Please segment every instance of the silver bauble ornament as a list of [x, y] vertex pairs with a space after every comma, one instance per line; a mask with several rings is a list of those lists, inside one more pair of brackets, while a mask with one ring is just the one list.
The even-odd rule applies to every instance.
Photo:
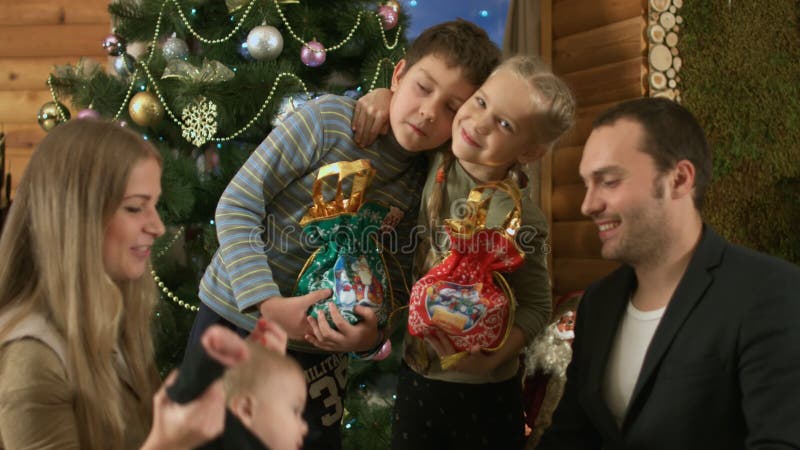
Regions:
[[162, 51], [164, 56], [167, 60], [172, 59], [186, 59], [189, 54], [189, 49], [187, 44], [184, 40], [179, 38], [173, 33], [173, 35], [166, 39], [162, 47]]
[[132, 74], [134, 70], [135, 66], [135, 60], [133, 56], [127, 53], [123, 53], [123, 54], [115, 58], [113, 64], [115, 72], [122, 78], [126, 78]]
[[271, 60], [277, 58], [283, 50], [283, 39], [278, 29], [272, 26], [266, 25], [261, 25], [252, 29], [248, 35], [247, 40], [247, 49], [249, 54], [256, 60]]

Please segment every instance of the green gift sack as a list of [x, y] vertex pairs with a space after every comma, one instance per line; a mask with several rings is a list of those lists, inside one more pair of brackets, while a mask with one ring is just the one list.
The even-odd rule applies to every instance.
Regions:
[[[383, 249], [378, 239], [381, 229], [390, 213], [390, 208], [374, 202], [365, 202], [364, 193], [376, 173], [367, 159], [326, 165], [321, 168], [314, 183], [312, 195], [314, 204], [300, 222], [306, 239], [322, 245], [308, 259], [298, 278], [294, 293], [297, 297], [319, 289], [330, 288], [333, 292], [332, 299], [321, 300], [309, 308], [308, 315], [316, 318], [319, 313], [325, 313], [331, 326], [335, 328], [328, 311], [328, 304], [332, 300], [348, 323], [354, 324], [362, 319], [352, 309], [357, 305], [363, 305], [375, 309], [379, 327], [385, 327], [393, 303], [391, 282], [383, 255]], [[332, 200], [326, 201], [322, 194], [322, 180], [330, 176], [339, 176], [335, 195]], [[350, 195], [346, 199], [342, 192], [343, 182], [349, 179], [351, 183]]]

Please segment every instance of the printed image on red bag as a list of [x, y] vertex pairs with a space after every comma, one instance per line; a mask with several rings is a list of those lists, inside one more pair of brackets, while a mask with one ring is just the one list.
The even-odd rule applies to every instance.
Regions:
[[[430, 269], [427, 274], [415, 283], [410, 294], [408, 329], [413, 336], [423, 337], [435, 328], [444, 333], [457, 351], [462, 352], [477, 346], [488, 351], [496, 350], [504, 343], [513, 322], [515, 301], [513, 293], [500, 272], [510, 273], [524, 262], [524, 253], [517, 247], [514, 237], [519, 227], [521, 214], [519, 189], [512, 182], [499, 182], [480, 186], [471, 190], [467, 200], [469, 215], [461, 219], [446, 219], [444, 225], [450, 240], [449, 253], [442, 262]], [[514, 202], [514, 208], [508, 212], [502, 225], [498, 227], [486, 227], [486, 218], [489, 202], [496, 191], [506, 192]]]

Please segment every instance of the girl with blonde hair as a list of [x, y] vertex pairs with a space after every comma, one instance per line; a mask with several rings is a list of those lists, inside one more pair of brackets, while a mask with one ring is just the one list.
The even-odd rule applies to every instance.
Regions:
[[[475, 449], [521, 449], [524, 445], [524, 425], [521, 385], [518, 375], [520, 350], [547, 325], [551, 312], [551, 295], [547, 267], [547, 221], [532, 200], [525, 167], [544, 156], [574, 123], [575, 101], [568, 87], [536, 57], [516, 56], [501, 63], [483, 84], [454, 114], [451, 149], [434, 155], [423, 192], [418, 224], [423, 230], [413, 271], [418, 279], [445, 257], [448, 251], [439, 241], [444, 219], [459, 218], [464, 201], [474, 187], [492, 182], [511, 181], [521, 189], [521, 224], [516, 240], [525, 240], [525, 264], [506, 277], [517, 301], [513, 325], [504, 343], [494, 351], [489, 352], [475, 348], [448, 369], [442, 368], [442, 360], [457, 353], [446, 336], [439, 332], [420, 338], [405, 333], [403, 363], [400, 370], [393, 417], [392, 450], [422, 450], [444, 448]], [[485, 225], [498, 227], [513, 204], [509, 197], [496, 193], [489, 206]], [[362, 105], [365, 112], [374, 113], [384, 99], [371, 98]], [[382, 128], [378, 122], [361, 120], [370, 125], [372, 135]], [[370, 130], [361, 129], [361, 133], [368, 137]], [[354, 128], [363, 128], [361, 121]]]
[[158, 296], [152, 279], [147, 275], [151, 245], [165, 231], [155, 207], [160, 195], [161, 157], [156, 149], [134, 132], [114, 123], [96, 120], [74, 120], [54, 128], [38, 146], [19, 185], [0, 242], [0, 448], [69, 449], [192, 448], [221, 431], [224, 405], [220, 386], [210, 389], [200, 400], [183, 406], [173, 404], [158, 387], [160, 382], [155, 365], [150, 319]]

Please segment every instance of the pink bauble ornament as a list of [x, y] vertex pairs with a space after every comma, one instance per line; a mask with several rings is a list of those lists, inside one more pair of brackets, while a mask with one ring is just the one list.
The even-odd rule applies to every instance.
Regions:
[[126, 42], [124, 38], [114, 33], [113, 33], [105, 37], [102, 43], [102, 46], [107, 52], [110, 56], [118, 56], [122, 55], [125, 51], [126, 46]]
[[323, 64], [326, 59], [326, 54], [324, 46], [316, 40], [313, 40], [303, 45], [301, 52], [301, 61], [306, 65], [310, 67], [317, 67]]
[[88, 108], [82, 110], [78, 112], [76, 117], [79, 119], [98, 119], [100, 118], [100, 114], [95, 110]]
[[398, 23], [399, 15], [397, 10], [388, 5], [383, 5], [379, 7], [378, 14], [382, 19], [383, 25], [384, 30], [390, 30], [396, 27]]
[[371, 359], [374, 361], [380, 361], [386, 358], [391, 354], [392, 350], [392, 345], [391, 340], [387, 339], [383, 344], [379, 350]]

